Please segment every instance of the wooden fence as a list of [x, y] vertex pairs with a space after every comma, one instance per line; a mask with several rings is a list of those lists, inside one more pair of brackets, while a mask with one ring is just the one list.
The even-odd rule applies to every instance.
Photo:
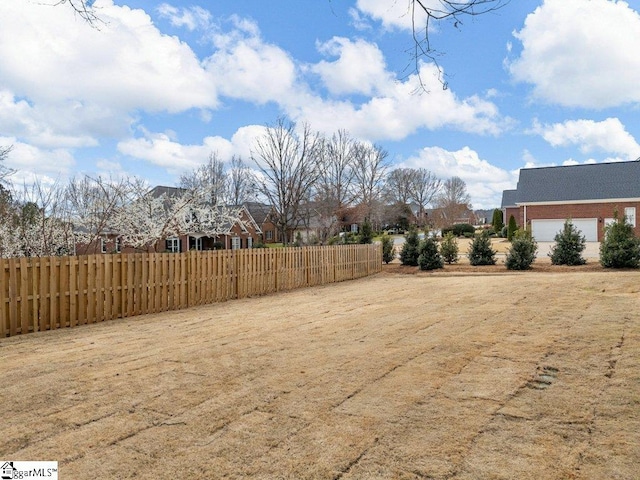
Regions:
[[342, 245], [340, 246], [213, 251], [177, 253], [94, 255], [85, 256], [21, 258], [0, 259], [0, 338], [19, 334], [70, 327], [113, 319], [166, 311], [304, 287], [325, 284], [362, 277], [381, 271], [382, 261], [380, 245]]

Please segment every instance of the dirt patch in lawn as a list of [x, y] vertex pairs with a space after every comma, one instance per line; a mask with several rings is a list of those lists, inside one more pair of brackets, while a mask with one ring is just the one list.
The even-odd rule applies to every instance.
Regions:
[[436, 479], [552, 479], [637, 478], [640, 453], [640, 274], [635, 272], [570, 271], [491, 275], [402, 275], [386, 269], [386, 273], [362, 280], [203, 307], [0, 340], [0, 401], [3, 411], [0, 459], [60, 461], [60, 478], [174, 478], [216, 478], [367, 479], [371, 478]]

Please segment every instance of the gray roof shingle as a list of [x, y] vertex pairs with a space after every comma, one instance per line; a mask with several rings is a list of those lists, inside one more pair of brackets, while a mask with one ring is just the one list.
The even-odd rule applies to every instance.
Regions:
[[515, 207], [516, 206], [517, 196], [517, 190], [504, 190], [503, 192], [501, 204], [501, 208], [511, 207]]
[[[640, 161], [588, 164], [569, 166], [521, 169], [517, 189], [516, 202], [520, 204], [524, 203], [545, 202], [580, 201], [631, 198], [640, 198]], [[503, 205], [505, 200], [506, 190], [503, 194]]]

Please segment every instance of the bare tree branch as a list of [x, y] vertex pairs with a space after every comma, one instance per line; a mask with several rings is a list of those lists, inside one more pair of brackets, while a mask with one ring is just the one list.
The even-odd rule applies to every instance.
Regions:
[[459, 217], [472, 208], [470, 196], [467, 191], [466, 183], [460, 177], [454, 176], [444, 182], [439, 194], [435, 200], [438, 209], [439, 207], [444, 225], [451, 225], [455, 223]]
[[354, 183], [358, 200], [366, 207], [366, 217], [372, 216], [374, 206], [380, 196], [388, 167], [388, 152], [378, 145], [369, 145], [362, 143], [358, 143], [356, 150], [354, 165]]
[[[418, 76], [422, 90], [428, 91], [420, 76], [420, 60], [426, 59], [435, 64], [438, 71], [439, 80], [444, 89], [448, 88], [444, 73], [437, 60], [441, 53], [431, 45], [430, 36], [430, 30], [435, 22], [451, 21], [454, 28], [459, 28], [465, 18], [477, 16], [495, 11], [508, 4], [511, 0], [463, 0], [459, 1], [449, 0], [409, 0], [412, 20], [413, 52], [414, 69]], [[425, 14], [427, 19], [422, 20]]]
[[308, 125], [303, 125], [301, 130], [296, 130], [295, 123], [279, 118], [276, 124], [268, 127], [264, 136], [257, 139], [251, 157], [258, 167], [263, 178], [256, 186], [260, 192], [271, 204], [275, 213], [277, 226], [281, 233], [284, 243], [288, 243], [288, 234], [303, 222], [303, 214], [301, 207], [304, 201], [308, 201], [319, 175], [318, 162], [320, 140], [317, 133], [312, 133]]
[[425, 219], [425, 212], [426, 208], [436, 197], [442, 186], [441, 180], [436, 177], [435, 174], [424, 168], [418, 168], [412, 177], [410, 189], [410, 196], [413, 201], [417, 203], [419, 208], [418, 217], [418, 223], [421, 227]]
[[50, 4], [44, 4], [49, 5], [56, 6], [65, 4], [72, 8], [75, 13], [83, 20], [93, 27], [98, 28], [98, 24], [104, 23], [97, 15], [93, 4], [95, 0], [58, 0]]
[[16, 172], [15, 170], [10, 168], [3, 164], [1, 162], [3, 162], [7, 159], [10, 152], [13, 150], [13, 146], [11, 145], [7, 147], [0, 147], [0, 184], [5, 183], [6, 185], [7, 181], [6, 178]]

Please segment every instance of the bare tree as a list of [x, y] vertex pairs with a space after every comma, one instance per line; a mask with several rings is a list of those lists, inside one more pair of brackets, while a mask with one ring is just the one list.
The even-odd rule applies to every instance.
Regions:
[[407, 205], [411, 199], [411, 192], [415, 170], [410, 168], [397, 168], [389, 172], [386, 179], [385, 192], [387, 197], [391, 202], [403, 205]]
[[226, 203], [228, 190], [228, 179], [224, 169], [224, 163], [219, 157], [217, 152], [212, 152], [209, 156], [208, 161], [188, 173], [184, 174], [180, 177], [179, 183], [180, 187], [189, 190], [197, 190], [203, 194], [212, 205]]
[[255, 196], [256, 184], [255, 177], [250, 169], [244, 162], [241, 156], [232, 156], [230, 167], [227, 174], [227, 187], [228, 202], [232, 205], [240, 205], [253, 200]]
[[388, 153], [381, 146], [359, 143], [356, 148], [354, 164], [354, 184], [356, 195], [355, 194], [356, 201], [365, 206], [365, 215], [370, 217], [374, 214], [373, 210], [381, 193], [384, 184], [384, 180], [388, 166], [387, 161]]
[[290, 241], [289, 235], [302, 221], [301, 205], [308, 198], [319, 176], [318, 160], [320, 141], [317, 133], [312, 133], [310, 127], [306, 124], [297, 132], [295, 124], [280, 117], [274, 125], [268, 126], [265, 134], [256, 140], [251, 157], [256, 164], [263, 181], [258, 182], [258, 190], [271, 204], [275, 214], [277, 227], [285, 244]]
[[333, 203], [334, 209], [339, 209], [351, 203], [353, 199], [354, 162], [356, 156], [358, 143], [344, 130], [340, 130], [330, 138], [323, 141], [323, 147], [321, 151], [321, 171], [319, 182], [318, 193]]
[[324, 242], [329, 237], [338, 232], [338, 216], [343, 208], [351, 204], [354, 196], [354, 180], [355, 174], [354, 165], [358, 143], [344, 130], [340, 130], [329, 138], [323, 139], [320, 157], [320, 174], [316, 190], [314, 211], [320, 230], [320, 241]]
[[435, 198], [440, 191], [442, 184], [441, 180], [436, 177], [433, 173], [423, 167], [413, 171], [410, 187], [410, 197], [418, 206], [418, 225], [423, 226], [425, 218], [425, 211], [427, 207]]
[[460, 28], [466, 19], [498, 10], [508, 4], [511, 0], [408, 0], [412, 19], [413, 51], [415, 66], [415, 71], [419, 73], [420, 60], [425, 58], [436, 65], [440, 74], [440, 78], [443, 88], [447, 89], [447, 83], [443, 77], [437, 58], [441, 54], [431, 46], [430, 32], [434, 22], [439, 23], [446, 21], [452, 22], [454, 28]]
[[15, 170], [8, 167], [2, 163], [8, 158], [9, 154], [12, 150], [14, 146], [10, 146], [6, 147], [0, 147], [0, 185], [7, 182], [6, 178], [16, 172]]
[[442, 216], [442, 221], [446, 224], [452, 224], [466, 212], [472, 208], [470, 201], [470, 197], [467, 191], [466, 184], [461, 178], [454, 176], [444, 182], [441, 190], [436, 200], [436, 205], [439, 209]]

